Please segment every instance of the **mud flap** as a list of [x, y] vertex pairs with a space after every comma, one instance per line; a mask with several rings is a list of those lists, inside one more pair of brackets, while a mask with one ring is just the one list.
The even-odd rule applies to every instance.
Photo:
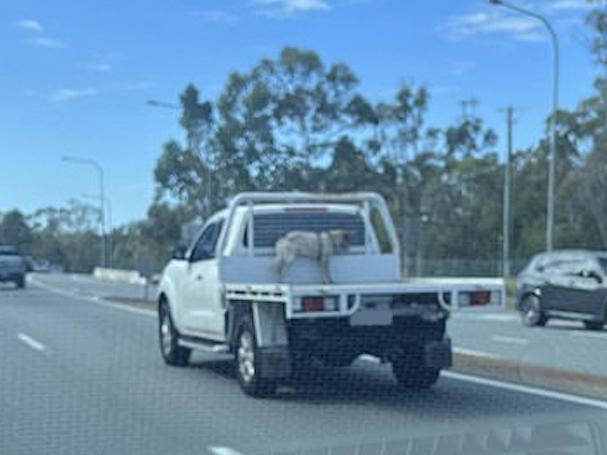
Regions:
[[291, 361], [289, 351], [286, 323], [284, 313], [284, 304], [280, 303], [260, 302], [254, 302], [252, 306], [255, 329], [258, 348], [258, 365], [260, 369], [260, 377], [267, 378], [286, 378], [290, 376], [291, 372]]
[[439, 369], [443, 369], [451, 367], [453, 363], [452, 354], [451, 342], [450, 338], [447, 337], [441, 341], [432, 341], [427, 343], [424, 348], [424, 365], [427, 367]]
[[277, 379], [282, 378], [288, 378], [291, 373], [291, 364], [288, 346], [273, 346], [271, 347], [263, 347], [258, 349], [258, 366], [260, 369], [260, 377]]

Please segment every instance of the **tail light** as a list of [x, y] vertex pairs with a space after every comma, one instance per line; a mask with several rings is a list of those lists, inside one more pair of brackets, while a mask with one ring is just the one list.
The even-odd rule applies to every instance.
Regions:
[[300, 307], [298, 310], [302, 312], [312, 312], [335, 311], [339, 311], [339, 300], [338, 296], [305, 296], [300, 298]]
[[474, 306], [478, 306], [487, 305], [491, 303], [491, 292], [485, 291], [481, 292], [472, 292], [470, 296], [470, 305]]

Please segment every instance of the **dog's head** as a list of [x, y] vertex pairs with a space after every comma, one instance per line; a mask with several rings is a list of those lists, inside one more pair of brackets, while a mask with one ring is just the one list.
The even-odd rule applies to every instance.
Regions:
[[329, 230], [329, 235], [334, 246], [338, 250], [344, 250], [348, 249], [351, 243], [352, 237], [352, 232], [347, 230], [339, 229]]

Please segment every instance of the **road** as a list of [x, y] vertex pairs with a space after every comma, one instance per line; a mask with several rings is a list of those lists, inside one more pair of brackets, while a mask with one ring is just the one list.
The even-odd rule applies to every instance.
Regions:
[[[459, 352], [513, 360], [525, 364], [537, 365], [595, 375], [607, 376], [607, 330], [596, 332], [586, 330], [580, 322], [552, 321], [544, 328], [529, 328], [522, 325], [516, 313], [500, 311], [486, 311], [482, 309], [474, 309], [455, 311], [449, 323], [449, 331]], [[144, 291], [141, 285], [99, 280], [87, 275], [72, 275], [51, 274], [38, 275], [38, 279], [48, 284], [82, 296], [100, 299], [124, 298], [129, 299], [142, 299]], [[156, 290], [152, 285], [149, 290], [149, 296], [152, 300]]]
[[607, 376], [607, 331], [588, 331], [581, 322], [551, 320], [546, 327], [530, 327], [523, 326], [518, 315], [512, 312], [480, 311], [473, 309], [454, 313], [449, 324], [449, 331], [460, 352], [519, 361], [522, 364], [539, 365], [569, 371], [602, 376]]
[[447, 373], [433, 390], [404, 394], [397, 389], [387, 367], [362, 359], [349, 369], [317, 371], [314, 382], [282, 389], [275, 399], [257, 400], [242, 395], [234, 379], [230, 362], [197, 356], [190, 368], [171, 368], [163, 364], [157, 349], [155, 318], [148, 312], [103, 304], [94, 298], [71, 295], [72, 288], [59, 286], [60, 278], [50, 288], [34, 286], [22, 291], [0, 286], [0, 354], [3, 360], [0, 370], [0, 454], [207, 454], [224, 455], [280, 453], [326, 453], [330, 453], [437, 454], [477, 453], [554, 453], [554, 446], [564, 449], [560, 453], [601, 453], [607, 445], [607, 403], [558, 394], [550, 395], [539, 389], [513, 388], [506, 384]]

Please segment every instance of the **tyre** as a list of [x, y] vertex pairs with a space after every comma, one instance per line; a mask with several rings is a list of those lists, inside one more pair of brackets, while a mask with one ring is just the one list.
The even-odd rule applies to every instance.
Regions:
[[21, 276], [20, 278], [15, 281], [16, 288], [23, 289], [26, 287], [26, 283], [25, 276]]
[[605, 324], [601, 321], [584, 321], [584, 325], [586, 329], [596, 331], [602, 330]]
[[175, 366], [187, 366], [191, 353], [190, 349], [182, 347], [178, 345], [179, 334], [175, 328], [171, 317], [169, 307], [166, 302], [162, 302], [159, 307], [159, 322], [158, 331], [161, 354], [164, 360], [168, 365]]
[[392, 372], [400, 387], [404, 389], [427, 389], [431, 387], [438, 381], [440, 374], [440, 369], [430, 368], [423, 365], [423, 361], [420, 355], [404, 355], [392, 361]]
[[266, 378], [262, 378], [260, 369], [259, 351], [252, 322], [250, 317], [244, 316], [238, 328], [234, 352], [235, 358], [236, 375], [240, 386], [244, 393], [253, 397], [266, 397], [273, 394], [276, 386], [274, 382]]
[[538, 326], [545, 326], [547, 319], [541, 308], [541, 303], [539, 297], [533, 294], [529, 294], [523, 298], [520, 307], [521, 318], [524, 325], [529, 327]]

